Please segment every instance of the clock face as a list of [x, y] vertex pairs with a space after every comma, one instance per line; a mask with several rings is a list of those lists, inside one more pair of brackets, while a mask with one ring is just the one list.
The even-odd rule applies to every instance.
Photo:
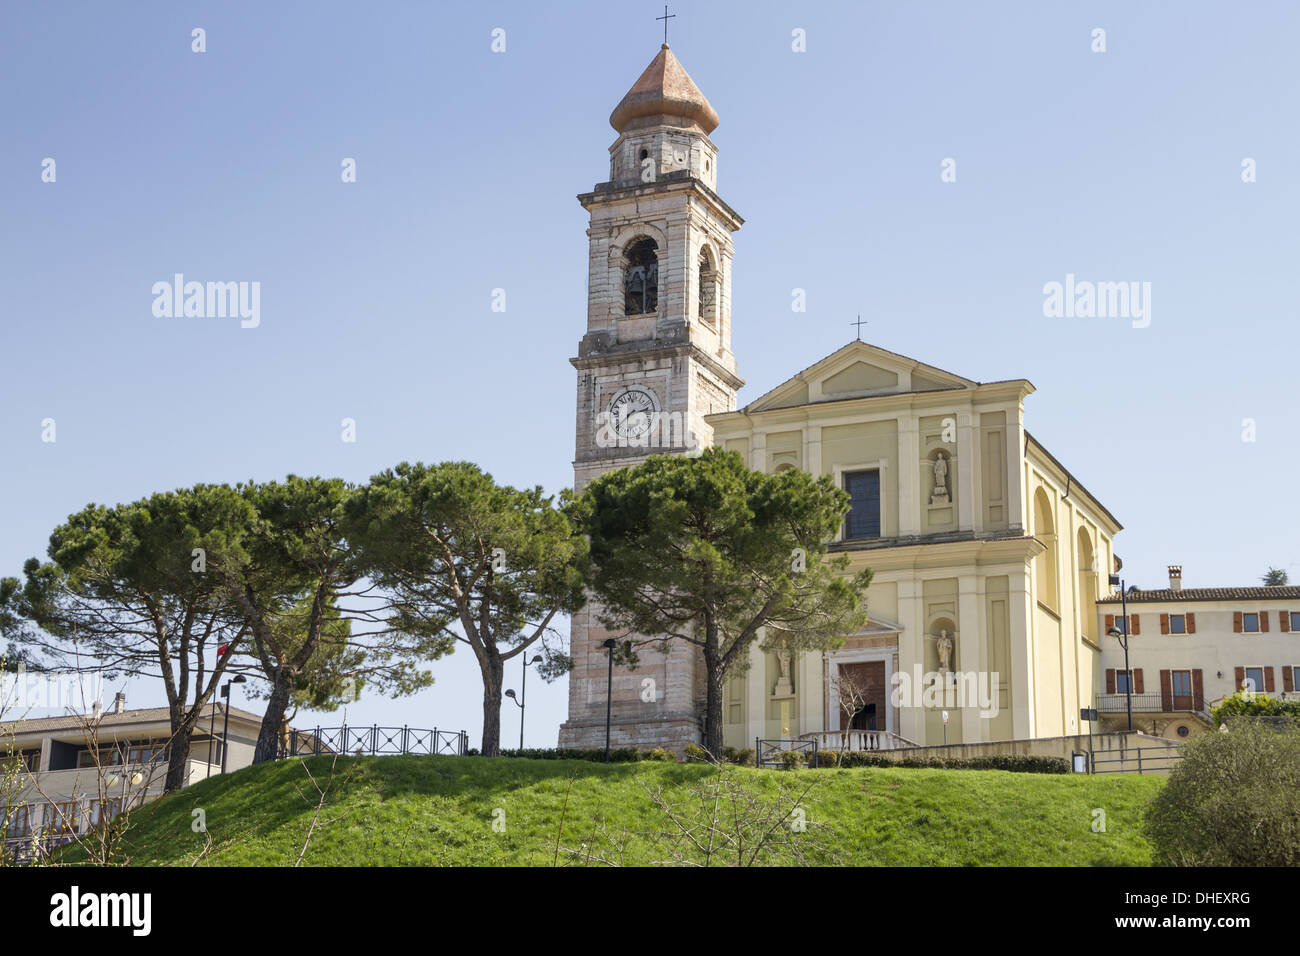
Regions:
[[611, 402], [609, 408], [609, 419], [615, 433], [620, 440], [638, 441], [650, 431], [657, 408], [656, 401], [651, 393], [641, 388], [630, 388], [618, 394]]

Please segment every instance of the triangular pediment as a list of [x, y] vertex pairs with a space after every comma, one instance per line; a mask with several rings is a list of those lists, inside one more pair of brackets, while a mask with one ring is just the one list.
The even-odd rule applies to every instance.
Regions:
[[876, 615], [869, 614], [868, 624], [854, 636], [875, 636], [901, 633], [903, 629], [902, 625], [895, 621]]
[[746, 412], [881, 395], [959, 388], [974, 388], [977, 382], [861, 341], [853, 341], [747, 405]]

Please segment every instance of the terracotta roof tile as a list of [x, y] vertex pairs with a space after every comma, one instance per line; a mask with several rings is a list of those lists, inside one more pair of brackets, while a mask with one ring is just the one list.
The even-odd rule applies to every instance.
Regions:
[[[1277, 600], [1300, 601], [1300, 586], [1248, 586], [1244, 587], [1200, 588], [1141, 590], [1129, 592], [1128, 603], [1174, 603], [1192, 601], [1258, 601]], [[1122, 600], [1120, 595], [1100, 599], [1097, 603], [1120, 604]]]
[[684, 118], [698, 124], [707, 136], [720, 124], [718, 115], [665, 43], [657, 55], [611, 114], [610, 123], [620, 134], [632, 120], [646, 117], [666, 115]]

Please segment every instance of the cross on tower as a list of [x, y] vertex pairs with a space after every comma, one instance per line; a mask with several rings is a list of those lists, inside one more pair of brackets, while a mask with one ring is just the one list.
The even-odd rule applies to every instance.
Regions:
[[667, 45], [668, 35], [668, 20], [676, 17], [677, 16], [668, 14], [668, 6], [665, 5], [665, 15], [654, 19], [664, 21], [664, 44]]
[[861, 319], [860, 313], [858, 315], [856, 321], [850, 324], [857, 327], [857, 340], [861, 342], [861, 326], [869, 323]]

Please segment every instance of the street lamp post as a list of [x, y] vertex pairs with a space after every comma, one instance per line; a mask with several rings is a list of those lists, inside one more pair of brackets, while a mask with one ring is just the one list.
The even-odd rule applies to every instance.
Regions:
[[606, 736], [604, 762], [609, 763], [611, 725], [612, 719], [612, 664], [613, 652], [617, 643], [611, 638], [604, 641], [601, 646], [608, 650], [607, 703]]
[[229, 713], [230, 705], [230, 689], [232, 684], [239, 683], [247, 683], [247, 678], [243, 675], [237, 675], [223, 685], [219, 694], [226, 700], [224, 710], [222, 743], [221, 748], [221, 773], [225, 775], [227, 766]]
[[1125, 659], [1125, 666], [1124, 670], [1128, 731], [1133, 732], [1132, 703], [1132, 675], [1129, 664], [1129, 645], [1128, 641], [1129, 629], [1127, 610], [1127, 592], [1124, 582], [1118, 575], [1112, 574], [1109, 579], [1112, 585], [1118, 584], [1121, 591], [1123, 628], [1113, 627], [1106, 633], [1118, 639], [1124, 651]]
[[533, 664], [540, 663], [543, 659], [542, 655], [536, 655], [530, 660], [525, 656], [523, 663], [523, 673], [521, 685], [521, 692], [517, 697], [513, 689], [508, 689], [504, 692], [506, 696], [517, 704], [521, 710], [520, 743], [520, 751], [524, 749], [524, 720], [526, 712], [526, 680], [527, 668]]
[[535, 655], [530, 661], [525, 653], [522, 667], [521, 688], [520, 702], [521, 712], [520, 741], [520, 750], [524, 749], [524, 723], [526, 703], [526, 678], [527, 670], [530, 665], [542, 662], [543, 658], [541, 654]]

